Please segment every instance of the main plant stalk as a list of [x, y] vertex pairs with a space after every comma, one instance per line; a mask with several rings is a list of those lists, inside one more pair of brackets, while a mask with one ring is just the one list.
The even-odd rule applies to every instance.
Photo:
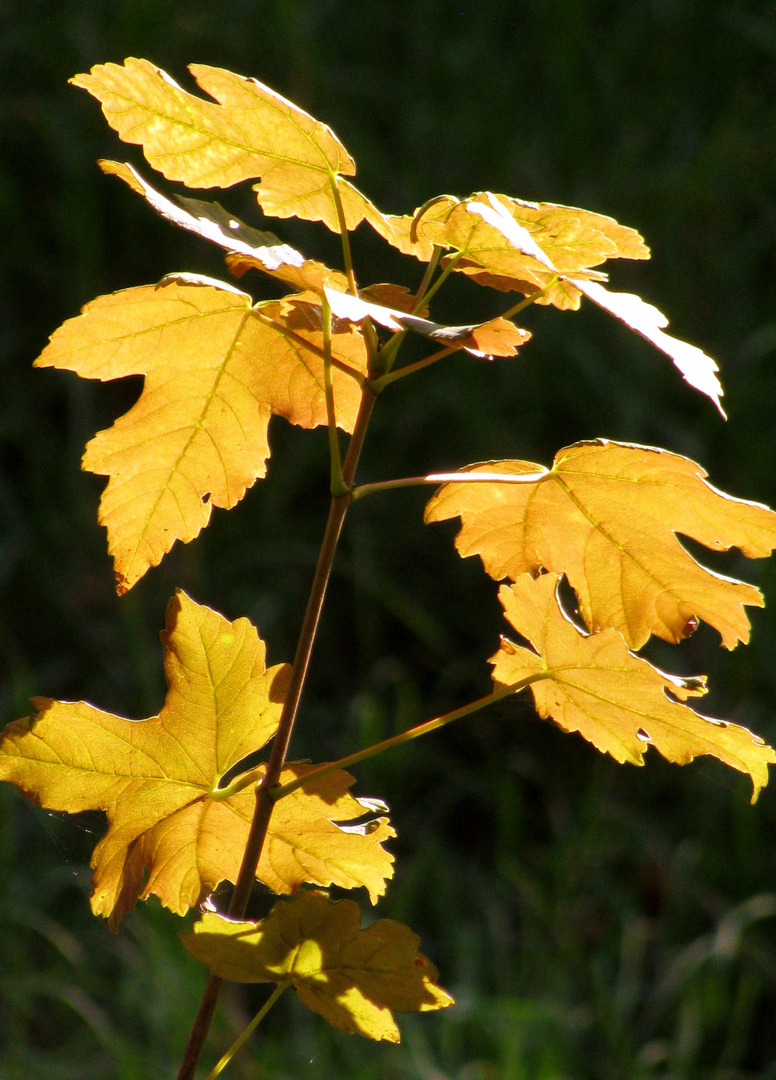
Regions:
[[[278, 785], [281, 772], [284, 765], [307, 673], [333, 562], [346, 513], [351, 501], [350, 493], [369, 421], [376, 398], [369, 385], [364, 384], [359, 411], [343, 467], [343, 477], [348, 490], [345, 494], [333, 496], [299, 639], [286, 698], [263, 780], [257, 789], [254, 814], [242, 862], [228, 911], [229, 916], [236, 919], [243, 918], [255, 877], [274, 804], [268, 793]], [[210, 974], [176, 1080], [193, 1080], [215, 1010], [223, 980]]]

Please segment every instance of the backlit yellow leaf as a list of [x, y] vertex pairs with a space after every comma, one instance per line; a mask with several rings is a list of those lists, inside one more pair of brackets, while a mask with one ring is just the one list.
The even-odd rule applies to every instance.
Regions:
[[355, 163], [331, 130], [285, 98], [258, 82], [219, 68], [192, 64], [189, 68], [199, 86], [215, 100], [209, 101], [186, 92], [167, 74], [144, 59], [127, 58], [123, 66], [111, 63], [94, 66], [89, 74], [77, 75], [70, 81], [88, 91], [101, 102], [106, 119], [124, 141], [141, 145], [149, 163], [167, 178], [197, 188], [228, 187], [248, 179], [262, 178], [254, 187], [261, 207], [267, 215], [321, 220], [335, 232], [341, 231], [333, 189], [339, 191], [347, 229], [354, 229], [364, 218], [382, 235], [391, 238], [392, 228], [380, 212], [344, 177], [355, 175]]
[[737, 547], [749, 558], [765, 558], [776, 544], [776, 514], [762, 505], [728, 497], [707, 483], [703, 469], [688, 459], [657, 449], [598, 440], [578, 443], [559, 451], [550, 470], [526, 461], [500, 461], [474, 467], [469, 472], [513, 477], [515, 482], [446, 483], [429, 502], [425, 515], [428, 523], [459, 515], [463, 524], [455, 542], [461, 556], [479, 554], [489, 575], [498, 580], [546, 570], [566, 575], [577, 595], [583, 620], [591, 631], [611, 627], [620, 631], [631, 648], [640, 648], [652, 633], [675, 643], [692, 632], [697, 617], [717, 628], [727, 649], [750, 637], [744, 605], [763, 606], [762, 596], [755, 587], [711, 572], [698, 564], [680, 544], [675, 534], [682, 533], [717, 551]]
[[[18, 786], [24, 794], [47, 809], [68, 811], [105, 810], [109, 829], [94, 851], [92, 908], [115, 928], [125, 913], [152, 894], [179, 915], [200, 902], [224, 879], [236, 881], [256, 800], [250, 787], [226, 798], [218, 798], [218, 786], [225, 773], [266, 743], [276, 731], [289, 672], [287, 664], [265, 669], [265, 647], [247, 618], [231, 622], [179, 592], [169, 605], [163, 641], [169, 694], [158, 716], [139, 721], [118, 717], [87, 704], [34, 699], [37, 714], [9, 725], [0, 738], [0, 778]], [[354, 778], [338, 770], [278, 802], [256, 877], [278, 892], [290, 892], [305, 882], [350, 888], [364, 885], [374, 902], [392, 873], [392, 858], [380, 844], [394, 834], [385, 818], [341, 828], [338, 823], [359, 822], [373, 807], [347, 794]], [[290, 765], [281, 773], [281, 784], [296, 780], [313, 766]]]
[[546, 573], [535, 579], [525, 573], [510, 587], [502, 586], [498, 594], [507, 618], [516, 631], [530, 642], [535, 652], [515, 645], [504, 637], [499, 651], [491, 659], [496, 687], [510, 687], [530, 676], [546, 672], [546, 677], [530, 685], [538, 713], [544, 718], [550, 718], [566, 731], [578, 731], [600, 751], [611, 754], [617, 761], [643, 765], [643, 753], [651, 743], [668, 760], [685, 765], [701, 754], [712, 755], [733, 768], [750, 775], [753, 783], [753, 803], [768, 780], [768, 765], [776, 761], [776, 752], [744, 727], [702, 716], [677, 700], [705, 693], [704, 680], [687, 680], [665, 674], [628, 650], [620, 634], [610, 628], [588, 636], [582, 634], [561, 610], [557, 598], [558, 576]]
[[306, 890], [291, 900], [277, 902], [267, 917], [259, 922], [233, 922], [207, 912], [191, 933], [181, 935], [188, 952], [222, 978], [245, 983], [291, 983], [302, 1001], [339, 1030], [378, 1040], [401, 1041], [391, 1012], [429, 1011], [453, 1005], [453, 999], [433, 981], [438, 977], [434, 965], [418, 950], [419, 938], [404, 925], [384, 918], [361, 930], [359, 907], [351, 901], [331, 902], [324, 893]]
[[[56, 331], [35, 365], [71, 369], [83, 377], [107, 380], [138, 374], [146, 375], [143, 394], [130, 411], [88, 444], [82, 467], [110, 478], [101, 501], [100, 522], [106, 526], [120, 594], [127, 591], [150, 567], [158, 564], [177, 538], [188, 543], [208, 524], [213, 506], [232, 508], [256, 479], [265, 475], [268, 455], [267, 428], [271, 413], [307, 428], [326, 423], [320, 308], [295, 297], [254, 306], [250, 296], [225, 283], [181, 275], [154, 286], [139, 287], [96, 299]], [[359, 378], [366, 370], [366, 350], [360, 334], [349, 324], [334, 329], [333, 358]], [[356, 378], [334, 369], [333, 382], [338, 426], [352, 431], [361, 395]]]

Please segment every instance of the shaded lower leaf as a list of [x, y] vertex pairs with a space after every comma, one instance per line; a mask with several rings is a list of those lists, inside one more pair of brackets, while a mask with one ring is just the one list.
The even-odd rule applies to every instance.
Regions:
[[384, 918], [361, 930], [359, 907], [351, 901], [331, 902], [324, 893], [306, 890], [290, 901], [279, 901], [267, 917], [259, 922], [232, 922], [208, 912], [182, 939], [189, 952], [221, 978], [248, 983], [272, 982], [293, 984], [303, 1002], [341, 1031], [355, 1032], [372, 1039], [398, 1042], [400, 1037], [391, 1012], [429, 1011], [450, 1006], [454, 1000], [434, 982], [438, 974], [433, 964], [417, 950], [419, 938], [403, 924]]

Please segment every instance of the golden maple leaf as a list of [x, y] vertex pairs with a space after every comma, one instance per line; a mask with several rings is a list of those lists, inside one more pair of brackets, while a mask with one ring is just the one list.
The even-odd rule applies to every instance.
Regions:
[[[320, 308], [300, 295], [254, 305], [251, 297], [230, 284], [180, 274], [154, 286], [132, 288], [94, 300], [54, 333], [35, 366], [75, 370], [81, 377], [109, 380], [137, 374], [146, 375], [142, 396], [129, 412], [88, 444], [82, 467], [110, 478], [101, 500], [100, 522], [107, 527], [109, 552], [113, 555], [119, 593], [125, 593], [150, 567], [158, 564], [177, 538], [188, 543], [208, 524], [213, 507], [233, 508], [257, 478], [265, 476], [268, 455], [267, 426], [272, 413], [308, 429], [327, 422]], [[337, 423], [351, 432], [360, 402], [359, 380], [366, 371], [366, 349], [360, 333], [349, 324], [336, 324], [332, 336], [333, 384]]]
[[652, 744], [669, 761], [685, 765], [701, 754], [712, 755], [733, 768], [750, 775], [753, 785], [752, 803], [768, 780], [768, 765], [776, 761], [776, 752], [744, 727], [699, 715], [680, 701], [705, 693], [705, 679], [682, 679], [664, 673], [628, 650], [621, 635], [611, 628], [587, 636], [580, 632], [562, 610], [557, 599], [558, 576], [546, 573], [535, 579], [524, 573], [511, 587], [502, 586], [498, 593], [507, 619], [518, 633], [530, 642], [536, 652], [517, 646], [504, 637], [499, 650], [491, 659], [496, 688], [512, 686], [533, 675], [545, 676], [530, 685], [537, 710], [542, 718], [550, 718], [566, 731], [577, 731], [598, 749], [613, 756], [618, 761], [642, 765], [644, 751]]
[[[108, 918], [113, 930], [136, 902], [153, 894], [179, 915], [205, 898], [221, 880], [236, 880], [249, 832], [255, 800], [251, 787], [226, 797], [219, 794], [221, 778], [247, 756], [265, 745], [277, 728], [289, 673], [288, 664], [265, 668], [265, 647], [247, 618], [231, 622], [179, 592], [170, 602], [163, 639], [168, 693], [158, 717], [129, 721], [86, 704], [34, 699], [37, 714], [8, 725], [0, 737], [0, 778], [15, 784], [24, 794], [46, 808], [74, 813], [89, 809], [107, 811], [108, 832], [94, 850], [92, 910]], [[256, 876], [276, 892], [290, 892], [302, 883], [367, 888], [373, 901], [384, 891], [386, 879], [392, 876], [393, 857], [383, 849], [382, 842], [395, 834], [383, 816], [365, 826], [337, 824], [358, 821], [377, 806], [347, 793], [354, 778], [339, 770], [279, 800]], [[282, 771], [280, 783], [290, 783], [314, 767], [291, 764]]]
[[166, 73], [144, 59], [127, 58], [123, 66], [111, 63], [94, 66], [88, 74], [79, 74], [70, 81], [99, 99], [106, 119], [124, 141], [141, 145], [149, 163], [167, 178], [196, 188], [229, 187], [242, 181], [262, 177], [254, 187], [260, 206], [267, 215], [319, 220], [338, 233], [341, 227], [333, 189], [337, 189], [348, 231], [364, 220], [388, 239], [393, 235], [387, 219], [345, 177], [355, 175], [355, 162], [330, 129], [262, 83], [215, 67], [193, 64], [188, 67], [199, 86], [215, 100], [211, 102], [186, 92]]
[[433, 981], [438, 977], [434, 965], [418, 950], [419, 938], [403, 924], [384, 918], [361, 930], [359, 907], [351, 901], [331, 902], [323, 892], [305, 890], [291, 900], [277, 902], [267, 917], [259, 922], [233, 922], [207, 912], [190, 933], [180, 935], [188, 951], [220, 977], [237, 982], [291, 984], [307, 1006], [324, 1017], [337, 1029], [377, 1040], [401, 1041], [391, 1012], [434, 1011], [453, 1004], [453, 999]]
[[[516, 201], [486, 192], [465, 202], [465, 211], [484, 221], [489, 232], [482, 246], [487, 253], [493, 247], [500, 260], [505, 260], [504, 274], [493, 273], [488, 264], [492, 256], [488, 255], [484, 261], [461, 258], [459, 268], [472, 274], [482, 284], [500, 288], [513, 288], [525, 293], [533, 292], [537, 286], [543, 290], [543, 296], [536, 296], [536, 302], [551, 302], [560, 307], [578, 307], [581, 293], [671, 357], [687, 382], [711, 398], [724, 418], [725, 414], [720, 401], [723, 391], [716, 374], [718, 367], [714, 360], [697, 347], [665, 333], [668, 321], [661, 311], [634, 294], [609, 292], [599, 283], [607, 277], [594, 269], [562, 270], [550, 258], [546, 241], [536, 237], [509, 208]], [[526, 289], [521, 267], [533, 275]], [[622, 254], [634, 250], [635, 242], [623, 244]], [[561, 247], [560, 263], [568, 265], [569, 260]], [[510, 285], [510, 259], [517, 277]], [[590, 261], [589, 253], [581, 261]], [[476, 235], [478, 225], [470, 235]], [[627, 257], [643, 257], [632, 254]]]
[[748, 640], [750, 626], [743, 606], [763, 606], [762, 594], [754, 586], [721, 576], [700, 566], [677, 540], [678, 532], [720, 552], [736, 545], [748, 558], [765, 558], [776, 545], [776, 513], [759, 504], [736, 499], [712, 488], [702, 467], [681, 456], [651, 448], [600, 440], [576, 443], [557, 452], [551, 469], [527, 461], [499, 461], [473, 467], [469, 472], [516, 482], [454, 482], [443, 485], [425, 509], [427, 523], [460, 515], [462, 526], [455, 543], [461, 556], [479, 554], [489, 575], [497, 580], [545, 570], [566, 575], [578, 597], [581, 615], [590, 631], [611, 627], [621, 632], [630, 647], [639, 649], [652, 633], [674, 643], [690, 634], [698, 617], [717, 628], [727, 649]]

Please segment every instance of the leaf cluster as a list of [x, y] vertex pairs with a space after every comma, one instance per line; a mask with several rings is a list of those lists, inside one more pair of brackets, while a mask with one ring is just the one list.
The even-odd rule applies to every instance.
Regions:
[[[410, 930], [386, 919], [361, 930], [355, 903], [333, 903], [320, 888], [365, 888], [374, 904], [394, 871], [384, 843], [395, 835], [381, 801], [354, 797], [345, 768], [530, 687], [538, 713], [622, 762], [642, 765], [649, 744], [677, 764], [707, 753], [751, 777], [755, 800], [776, 755], [760, 738], [738, 725], [700, 715], [687, 702], [706, 693], [706, 678], [670, 676], [636, 654], [653, 634], [676, 645], [706, 621], [729, 650], [750, 638], [746, 607], [764, 604], [757, 588], [703, 568], [681, 544], [682, 535], [720, 552], [736, 546], [747, 558], [763, 558], [776, 546], [776, 513], [714, 490], [700, 465], [667, 451], [598, 439], [559, 449], [551, 466], [501, 459], [457, 471], [357, 484], [354, 475], [372, 411], [392, 383], [458, 352], [515, 364], [531, 335], [512, 320], [531, 303], [576, 311], [585, 297], [649, 340], [722, 412], [717, 366], [703, 351], [666, 333], [666, 316], [636, 295], [607, 290], [606, 261], [649, 258], [640, 234], [599, 213], [487, 192], [432, 198], [410, 215], [384, 214], [354, 186], [355, 161], [330, 129], [258, 81], [199, 64], [189, 69], [209, 100], [190, 93], [144, 59], [101, 65], [71, 80], [99, 100], [108, 123], [166, 179], [202, 190], [250, 181], [263, 215], [320, 222], [342, 239], [342, 268], [330, 268], [231, 215], [220, 203], [157, 191], [129, 162], [100, 162], [165, 219], [221, 247], [234, 278], [254, 271], [292, 291], [278, 299], [258, 299], [229, 281], [182, 273], [94, 300], [57, 330], [36, 363], [103, 381], [143, 375], [138, 403], [86, 446], [83, 468], [108, 478], [99, 507], [121, 596], [179, 542], [191, 542], [209, 522], [213, 507], [232, 509], [268, 468], [270, 418], [328, 431], [332, 508], [294, 664], [265, 668], [265, 645], [246, 618], [230, 621], [179, 592], [170, 602], [162, 638], [168, 693], [157, 717], [129, 721], [89, 705], [35, 698], [35, 713], [8, 726], [0, 739], [0, 777], [49, 810], [104, 810], [109, 828], [94, 850], [92, 908], [116, 930], [123, 915], [152, 894], [178, 915], [198, 906], [205, 914], [184, 943], [211, 971], [212, 1007], [221, 979], [293, 985], [302, 1000], [341, 1030], [397, 1041], [392, 1011], [432, 1010], [452, 1004]], [[287, 755], [334, 552], [350, 503], [371, 495], [421, 483], [438, 487], [426, 508], [426, 522], [460, 518], [456, 547], [462, 556], [477, 554], [495, 582], [509, 626], [528, 646], [504, 638], [492, 661], [493, 691], [483, 699], [335, 762], [291, 763]], [[358, 284], [347, 235], [362, 223], [425, 269], [414, 293], [398, 283]], [[482, 324], [446, 325], [430, 318], [430, 302], [452, 272], [508, 297], [500, 315]], [[259, 922], [244, 921], [246, 891], [254, 880], [286, 896]], [[418, 362], [398, 363], [406, 334], [417, 334], [431, 350]], [[221, 881], [237, 885], [228, 912], [207, 910]], [[569, 614], [559, 597], [565, 579], [579, 607]], [[257, 767], [255, 754], [271, 744], [269, 760]], [[343, 460], [339, 433], [351, 436]]]

